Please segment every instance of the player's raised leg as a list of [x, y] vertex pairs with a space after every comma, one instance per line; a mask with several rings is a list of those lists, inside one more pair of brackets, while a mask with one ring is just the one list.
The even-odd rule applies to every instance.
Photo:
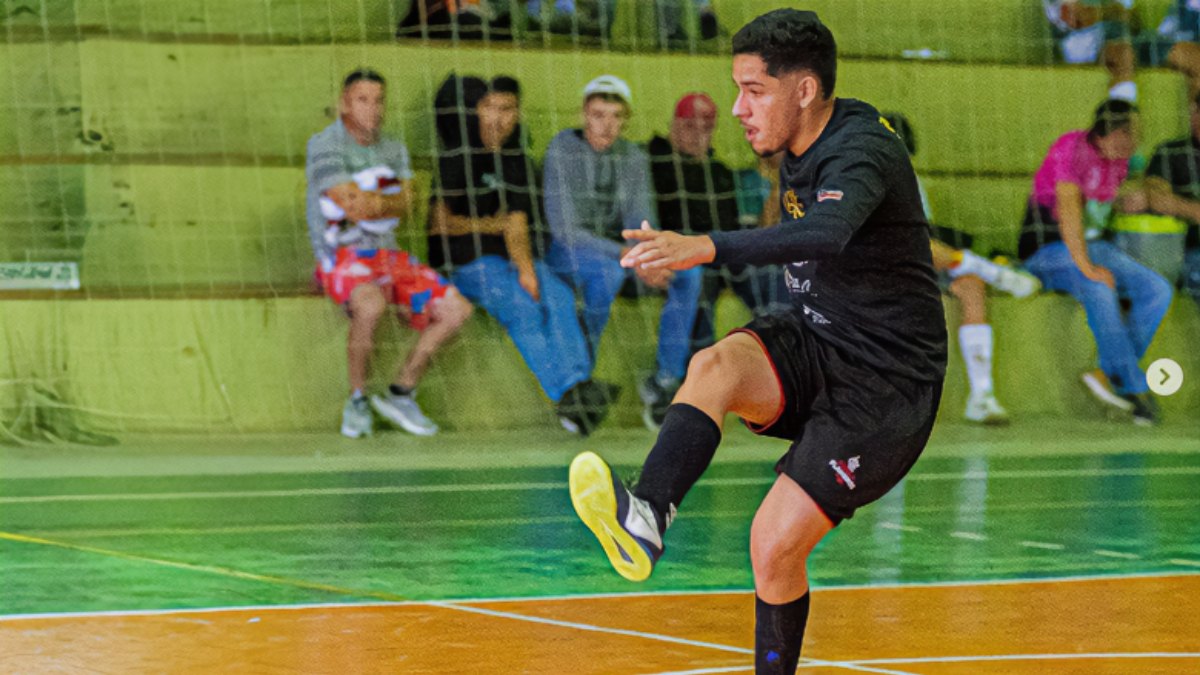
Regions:
[[599, 540], [615, 570], [628, 579], [638, 582], [647, 578], [663, 551], [662, 536], [684, 497], [708, 467], [721, 440], [721, 421], [729, 411], [754, 424], [766, 426], [776, 418], [784, 403], [779, 381], [768, 357], [752, 334], [736, 333], [697, 353], [690, 362], [687, 375], [666, 414], [655, 445], [646, 459], [636, 486], [630, 491], [599, 456], [589, 452], [577, 456], [570, 468], [570, 494], [578, 515]]

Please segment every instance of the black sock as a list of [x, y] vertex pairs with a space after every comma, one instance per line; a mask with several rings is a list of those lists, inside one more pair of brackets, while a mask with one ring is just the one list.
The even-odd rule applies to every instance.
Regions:
[[414, 390], [413, 388], [408, 388], [402, 387], [396, 384], [391, 384], [389, 387], [389, 391], [392, 395], [399, 396], [411, 396]]
[[756, 595], [755, 660], [755, 675], [793, 675], [796, 671], [810, 606], [810, 594], [807, 592], [797, 600], [781, 605], [768, 604]]
[[655, 445], [644, 463], [639, 479], [633, 491], [634, 495], [649, 502], [660, 515], [659, 528], [665, 530], [667, 517], [673, 505], [677, 507], [690, 489], [708, 467], [721, 440], [721, 429], [707, 414], [688, 404], [676, 403], [668, 407]]

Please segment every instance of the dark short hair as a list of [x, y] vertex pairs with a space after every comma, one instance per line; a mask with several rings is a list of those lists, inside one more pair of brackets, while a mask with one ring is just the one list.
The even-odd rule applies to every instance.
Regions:
[[368, 68], [361, 68], [353, 71], [344, 78], [343, 85], [343, 91], [347, 89], [357, 82], [366, 81], [378, 83], [382, 86], [386, 86], [386, 81], [378, 72]]
[[917, 147], [915, 133], [911, 124], [904, 114], [897, 112], [885, 112], [880, 115], [886, 120], [893, 130], [903, 141], [910, 156], [916, 155]]
[[824, 98], [829, 98], [834, 92], [836, 81], [837, 48], [833, 35], [814, 12], [791, 9], [778, 9], [759, 16], [743, 27], [733, 36], [733, 55], [748, 54], [758, 55], [765, 63], [768, 74], [774, 77], [800, 70], [808, 70], [816, 75], [822, 87]]
[[1133, 118], [1139, 111], [1138, 107], [1129, 101], [1118, 99], [1108, 99], [1099, 105], [1095, 110], [1093, 123], [1089, 131], [1089, 136], [1096, 138], [1103, 138], [1114, 132], [1130, 126]]
[[515, 78], [505, 75], [501, 75], [493, 78], [488, 84], [488, 93], [500, 93], [511, 94], [520, 99], [520, 87], [519, 83]]

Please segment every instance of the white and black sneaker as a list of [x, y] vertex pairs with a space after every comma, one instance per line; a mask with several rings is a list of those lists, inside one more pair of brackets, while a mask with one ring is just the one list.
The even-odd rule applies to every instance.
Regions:
[[343, 417], [341, 429], [341, 433], [350, 438], [358, 438], [371, 435], [373, 430], [373, 418], [366, 398], [361, 396], [356, 397], [352, 396], [346, 403], [343, 410]]
[[415, 392], [407, 395], [398, 395], [389, 393], [385, 396], [375, 395], [371, 396], [371, 404], [375, 411], [392, 423], [410, 433], [420, 436], [431, 436], [436, 434], [439, 430], [438, 426], [424, 414], [415, 400]]
[[659, 516], [649, 503], [632, 495], [622, 482], [613, 475], [609, 466], [597, 454], [586, 452], [577, 456], [570, 465], [569, 486], [572, 502], [579, 517], [597, 538], [615, 570], [626, 579], [633, 581], [645, 581], [664, 552], [662, 535], [674, 514], [664, 514], [665, 522], [660, 526]]
[[663, 382], [657, 375], [651, 375], [640, 382], [638, 386], [638, 393], [644, 405], [643, 412], [643, 421], [648, 430], [657, 432], [660, 428], [665, 417], [666, 412], [679, 388], [679, 382], [674, 380]]

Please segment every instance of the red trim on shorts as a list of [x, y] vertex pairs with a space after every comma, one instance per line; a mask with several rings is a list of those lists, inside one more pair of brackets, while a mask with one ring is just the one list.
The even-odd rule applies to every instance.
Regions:
[[729, 335], [743, 333], [752, 336], [762, 350], [770, 365], [778, 386], [780, 397], [779, 409], [768, 423], [761, 425], [757, 425], [745, 419], [741, 418], [746, 427], [755, 434], [760, 434], [774, 425], [779, 420], [786, 408], [786, 394], [784, 390], [782, 380], [775, 364], [767, 348], [759, 335], [747, 328], [738, 328], [730, 331]]

